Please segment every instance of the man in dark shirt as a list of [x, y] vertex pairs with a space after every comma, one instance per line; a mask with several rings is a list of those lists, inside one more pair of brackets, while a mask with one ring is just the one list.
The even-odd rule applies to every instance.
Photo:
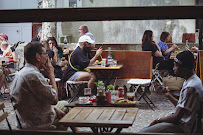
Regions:
[[40, 41], [42, 33], [42, 28], [41, 26], [38, 30], [38, 33], [34, 38], [33, 37], [31, 42]]
[[68, 67], [64, 74], [64, 76], [63, 80], [65, 81], [69, 80], [70, 81], [88, 81], [88, 88], [91, 88], [92, 91], [94, 87], [94, 83], [96, 79], [96, 75], [95, 77], [94, 73], [90, 72], [86, 69], [89, 64], [92, 65], [102, 53], [102, 49], [101, 48], [97, 50], [95, 55], [96, 56], [92, 57], [91, 52], [91, 44], [94, 44], [95, 41], [90, 38], [89, 36], [84, 35], [79, 38], [79, 42], [80, 46], [78, 46], [70, 56]]

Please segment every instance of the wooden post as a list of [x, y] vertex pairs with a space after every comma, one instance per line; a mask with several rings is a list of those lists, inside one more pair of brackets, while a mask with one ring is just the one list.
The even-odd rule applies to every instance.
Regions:
[[[42, 25], [42, 39], [40, 40], [47, 40], [48, 37], [53, 37], [57, 38], [57, 31], [56, 22], [43, 22]], [[43, 8], [56, 8], [56, 0], [43, 0]]]

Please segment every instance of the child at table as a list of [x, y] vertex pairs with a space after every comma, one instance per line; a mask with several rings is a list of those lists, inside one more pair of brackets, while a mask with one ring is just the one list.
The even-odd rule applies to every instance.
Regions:
[[3, 57], [7, 57], [6, 56], [10, 59], [13, 59], [13, 56], [12, 51], [10, 47], [10, 45], [7, 45], [9, 44], [5, 41], [3, 41], [1, 45], [1, 46], [3, 53]]

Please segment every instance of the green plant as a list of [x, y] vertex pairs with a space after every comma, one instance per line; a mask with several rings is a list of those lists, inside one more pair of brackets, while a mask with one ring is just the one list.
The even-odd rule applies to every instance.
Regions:
[[95, 82], [95, 84], [97, 87], [101, 87], [105, 85], [104, 84], [103, 81], [98, 80], [98, 82]]
[[115, 86], [113, 85], [108, 85], [107, 87], [107, 91], [110, 91], [115, 89]]

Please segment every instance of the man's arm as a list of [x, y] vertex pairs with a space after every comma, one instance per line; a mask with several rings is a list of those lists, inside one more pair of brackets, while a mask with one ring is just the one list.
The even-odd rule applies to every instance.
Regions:
[[164, 87], [162, 90], [162, 91], [167, 98], [171, 101], [174, 106], [176, 106], [178, 102], [178, 100], [170, 94], [170, 89], [169, 91], [168, 87]]
[[44, 70], [47, 74], [50, 80], [50, 84], [52, 85], [52, 89], [53, 87], [56, 91], [57, 95], [56, 100], [54, 104], [57, 104], [58, 100], [58, 91], [57, 86], [55, 80], [54, 69], [49, 59], [48, 58], [47, 63], [46, 65], [43, 65]]
[[150, 126], [155, 125], [155, 124], [164, 122], [177, 124], [183, 116], [186, 111], [185, 109], [178, 107], [175, 113], [172, 114], [166, 117], [160, 118], [153, 121], [150, 125]]
[[96, 52], [95, 56], [91, 59], [89, 64], [91, 65], [94, 64], [94, 63], [97, 59], [102, 53], [102, 48], [99, 48]]

